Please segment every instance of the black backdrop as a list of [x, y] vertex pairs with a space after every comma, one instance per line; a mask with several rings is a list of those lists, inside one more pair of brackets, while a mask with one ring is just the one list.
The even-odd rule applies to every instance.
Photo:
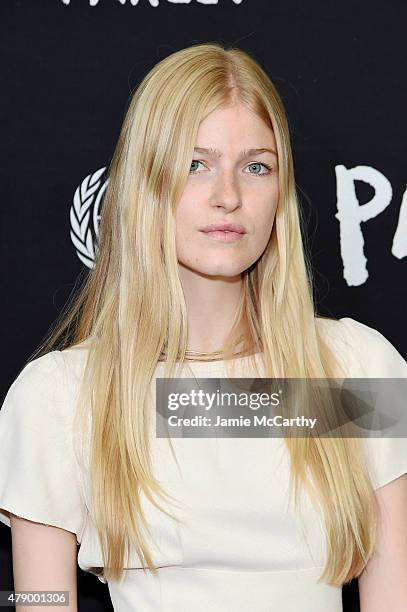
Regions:
[[[104, 187], [104, 169], [110, 161], [131, 92], [142, 77], [158, 61], [174, 51], [198, 42], [215, 41], [232, 43], [252, 53], [271, 76], [285, 103], [292, 135], [297, 184], [306, 217], [320, 313], [337, 317], [350, 316], [379, 330], [407, 357], [407, 332], [405, 322], [407, 251], [407, 199], [405, 195], [406, 76], [405, 29], [407, 10], [404, 0], [335, 2], [330, 0], [127, 0], [2, 0], [0, 10], [3, 52], [1, 107], [6, 120], [2, 131], [3, 157], [1, 247], [2, 251], [3, 397], [26, 357], [34, 350], [70, 295], [78, 276], [92, 266], [92, 249], [97, 238], [97, 217]], [[107, 587], [78, 568], [80, 610], [111, 610]], [[10, 530], [1, 524], [0, 589], [12, 589]], [[344, 589], [344, 612], [358, 610], [356, 583]]]

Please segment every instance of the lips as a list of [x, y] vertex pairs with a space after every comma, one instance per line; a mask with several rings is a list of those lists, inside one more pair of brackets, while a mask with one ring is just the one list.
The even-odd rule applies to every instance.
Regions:
[[225, 223], [221, 224], [212, 224], [205, 227], [200, 230], [205, 233], [219, 231], [228, 232], [232, 232], [240, 234], [245, 234], [246, 232], [244, 226], [238, 224], [232, 223]]

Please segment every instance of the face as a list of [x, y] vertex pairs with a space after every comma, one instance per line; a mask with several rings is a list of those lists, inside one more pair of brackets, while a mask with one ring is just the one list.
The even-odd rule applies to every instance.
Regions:
[[[262, 120], [241, 105], [212, 112], [201, 123], [198, 131], [196, 145], [187, 183], [176, 211], [176, 247], [179, 266], [204, 275], [232, 277], [240, 274], [259, 259], [268, 244], [272, 229], [279, 195], [278, 182], [278, 163], [274, 133]], [[216, 233], [203, 231], [208, 225], [237, 224], [245, 231], [242, 235], [223, 231]], [[271, 149], [265, 152], [247, 151], [250, 149]], [[217, 149], [218, 153], [206, 151], [200, 149]]]

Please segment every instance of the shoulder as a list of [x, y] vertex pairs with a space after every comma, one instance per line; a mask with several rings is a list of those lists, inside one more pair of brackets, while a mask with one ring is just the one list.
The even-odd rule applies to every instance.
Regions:
[[317, 326], [324, 339], [342, 360], [345, 365], [349, 377], [375, 377], [379, 378], [396, 377], [402, 378], [407, 377], [407, 363], [392, 343], [379, 331], [352, 318], [347, 317], [336, 320], [322, 317], [316, 317]]
[[80, 345], [76, 345], [80, 348], [72, 348], [61, 351], [54, 350], [33, 359], [24, 365], [9, 387], [0, 411], [0, 419], [3, 425], [9, 424], [17, 419], [27, 425], [35, 426], [45, 422], [50, 423], [57, 417], [71, 416], [73, 404], [73, 396], [77, 391], [88, 351]]
[[26, 363], [20, 371], [8, 389], [4, 403], [1, 410], [1, 414], [5, 415], [13, 406], [18, 406], [22, 401], [25, 403], [27, 412], [35, 399], [48, 398], [54, 401], [57, 389], [63, 388], [63, 363], [59, 351], [51, 351]]
[[87, 512], [80, 468], [75, 455], [73, 421], [75, 403], [71, 397], [66, 364], [61, 351], [55, 350], [42, 355], [27, 362], [9, 388], [0, 411], [0, 441], [2, 468], [0, 472], [0, 521], [11, 527], [10, 513], [32, 521], [62, 528], [77, 534], [77, 541], [80, 542], [86, 521]]
[[65, 349], [60, 352], [61, 358], [63, 360], [65, 368], [65, 373], [69, 380], [70, 385], [76, 387], [82, 378], [84, 371], [90, 352], [91, 340], [87, 340]]

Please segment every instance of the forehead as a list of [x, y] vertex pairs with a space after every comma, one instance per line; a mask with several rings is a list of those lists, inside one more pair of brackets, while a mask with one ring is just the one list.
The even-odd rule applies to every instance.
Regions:
[[195, 150], [200, 153], [213, 157], [220, 158], [233, 150], [238, 150], [240, 157], [246, 157], [252, 155], [267, 154], [277, 156], [277, 148], [273, 127], [256, 114], [241, 105], [216, 109], [207, 115], [201, 122], [198, 129]]
[[[276, 157], [277, 157], [277, 151], [269, 147], [262, 147], [260, 148], [252, 148], [244, 149], [239, 152], [239, 157], [243, 158], [252, 156], [253, 155], [260, 155], [266, 153], [268, 153]], [[219, 149], [211, 147], [204, 147], [196, 146], [193, 151], [213, 157], [219, 158], [223, 157], [224, 153]]]

